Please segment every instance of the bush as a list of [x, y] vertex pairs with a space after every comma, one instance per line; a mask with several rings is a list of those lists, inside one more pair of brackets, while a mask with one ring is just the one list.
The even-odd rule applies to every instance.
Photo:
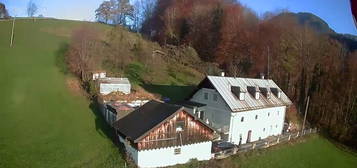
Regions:
[[130, 63], [130, 64], [126, 66], [125, 70], [125, 74], [133, 85], [139, 85], [143, 84], [143, 79], [142, 77], [146, 71], [144, 65], [138, 62], [133, 62], [135, 63]]

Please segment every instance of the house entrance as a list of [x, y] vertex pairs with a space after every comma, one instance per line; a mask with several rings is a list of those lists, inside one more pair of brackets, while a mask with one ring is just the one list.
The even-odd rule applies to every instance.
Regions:
[[251, 135], [252, 131], [250, 129], [248, 132], [247, 139], [246, 143], [247, 141], [247, 143], [251, 142]]

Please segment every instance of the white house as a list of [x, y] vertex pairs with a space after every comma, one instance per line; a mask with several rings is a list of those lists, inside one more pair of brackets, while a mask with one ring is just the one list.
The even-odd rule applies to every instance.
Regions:
[[99, 90], [102, 95], [106, 95], [112, 92], [116, 92], [119, 91], [125, 94], [130, 94], [131, 89], [131, 85], [128, 79], [129, 78], [111, 78], [105, 77], [107, 78], [99, 78]]
[[192, 159], [203, 160], [207, 160], [211, 159], [212, 140], [214, 131], [212, 128], [201, 121], [196, 117], [185, 111], [184, 107], [177, 105], [167, 104], [152, 100], [124, 117], [116, 121], [113, 125], [117, 132], [120, 142], [124, 143], [126, 151], [130, 158], [140, 167], [160, 167], [186, 163]]
[[198, 86], [197, 90], [191, 95], [190, 101], [201, 103], [206, 105], [200, 115], [205, 121], [208, 120], [211, 125], [221, 133], [223, 139], [238, 145], [266, 138], [272, 135], [278, 135], [282, 133], [286, 109], [292, 103], [287, 96], [276, 84], [272, 79], [264, 79], [241, 78], [218, 76], [207, 76]]

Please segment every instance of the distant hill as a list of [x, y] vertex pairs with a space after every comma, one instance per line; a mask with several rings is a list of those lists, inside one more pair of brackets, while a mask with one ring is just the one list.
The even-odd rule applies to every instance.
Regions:
[[296, 13], [286, 12], [288, 13], [282, 13], [273, 18], [276, 19], [286, 18], [287, 17], [292, 19], [296, 19], [299, 24], [308, 26], [320, 34], [326, 34], [330, 36], [332, 38], [337, 40], [343, 44], [345, 45], [345, 47], [351, 51], [355, 51], [357, 48], [357, 36], [349, 34], [343, 34], [337, 33], [332, 29], [329, 26], [324, 20], [317, 16], [311, 13], [302, 12]]
[[325, 34], [326, 33], [335, 33], [335, 31], [331, 29], [327, 23], [319, 17], [311, 13], [302, 12], [296, 13], [288, 12], [284, 12], [286, 13], [282, 13], [274, 17], [274, 19], [278, 19], [285, 18], [293, 19], [297, 20], [298, 23], [302, 25], [306, 25], [310, 27], [314, 30], [319, 33]]

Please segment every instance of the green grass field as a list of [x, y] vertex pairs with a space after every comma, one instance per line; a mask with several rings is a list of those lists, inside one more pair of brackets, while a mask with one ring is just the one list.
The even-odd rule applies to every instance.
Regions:
[[[95, 26], [104, 32], [109, 28], [100, 24], [92, 24], [80, 22], [55, 20], [38, 20], [34, 22], [27, 20], [18, 20], [16, 26], [14, 48], [9, 48], [11, 22], [0, 22], [0, 130], [0, 167], [43, 167], [47, 168], [54, 167], [123, 167], [124, 161], [120, 153], [109, 137], [111, 136], [109, 128], [91, 106], [89, 101], [85, 98], [72, 93], [66, 86], [67, 76], [61, 72], [56, 59], [61, 57], [63, 50], [62, 46], [67, 43], [72, 30], [82, 24], [89, 24], [86, 26]], [[351, 168], [357, 166], [357, 157], [341, 151], [328, 141], [322, 138], [314, 137], [303, 143], [291, 146], [286, 145], [263, 152], [257, 152], [248, 157], [233, 157], [228, 159], [234, 164], [244, 167], [288, 167], [292, 168], [321, 167]], [[175, 100], [184, 96], [182, 93], [175, 94], [176, 90], [165, 85], [162, 91], [160, 86], [151, 86], [151, 89]], [[180, 90], [193, 90], [189, 87], [176, 87]]]
[[339, 149], [333, 144], [327, 140], [319, 136], [313, 136], [306, 139], [306, 142], [290, 145], [288, 144], [271, 148], [262, 152], [255, 152], [248, 154], [244, 157], [234, 157], [233, 159], [235, 163], [239, 165], [243, 168], [263, 168], [261, 167], [272, 168], [357, 168], [357, 156]]
[[[78, 22], [54, 20], [38, 20], [34, 22], [27, 20], [18, 20], [15, 29], [15, 42], [13, 48], [9, 48], [11, 22], [0, 22], [0, 146], [0, 167], [113, 167], [111, 166], [122, 167], [124, 163], [117, 149], [106, 135], [109, 129], [98, 116], [91, 110], [89, 101], [85, 98], [71, 93], [65, 84], [66, 76], [55, 66], [57, 54], [63, 54], [61, 48], [62, 44], [67, 42], [72, 30], [84, 23]], [[91, 25], [106, 30], [102, 24]]]

